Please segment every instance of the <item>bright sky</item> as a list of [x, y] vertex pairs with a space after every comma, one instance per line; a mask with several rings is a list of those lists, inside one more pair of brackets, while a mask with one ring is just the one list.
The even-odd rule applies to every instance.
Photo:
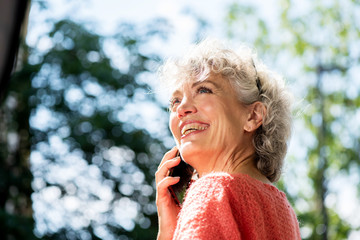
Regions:
[[[174, 45], [181, 46], [185, 46], [192, 41], [193, 32], [196, 27], [196, 23], [191, 15], [184, 13], [188, 10], [200, 17], [205, 19], [212, 24], [212, 30], [210, 34], [221, 38], [222, 32], [220, 21], [224, 18], [225, 9], [231, 1], [229, 0], [217, 0], [209, 1], [203, 0], [195, 1], [183, 0], [185, 1], [165, 0], [139, 1], [139, 0], [132, 1], [102, 0], [76, 1], [57, 0], [59, 1], [49, 1], [50, 9], [46, 13], [36, 17], [35, 21], [39, 23], [43, 22], [43, 19], [50, 17], [61, 19], [67, 17], [80, 22], [88, 22], [93, 23], [91, 27], [95, 29], [99, 33], [107, 35], [113, 33], [120, 22], [128, 22], [143, 23], [155, 18], [162, 17], [168, 19], [174, 27], [174, 33], [170, 42]], [[28, 42], [32, 43], [38, 33], [37, 31], [29, 31]], [[172, 54], [182, 49], [171, 47], [164, 46], [166, 51]], [[45, 23], [40, 25], [46, 27]], [[39, 32], [43, 30], [38, 29]]]

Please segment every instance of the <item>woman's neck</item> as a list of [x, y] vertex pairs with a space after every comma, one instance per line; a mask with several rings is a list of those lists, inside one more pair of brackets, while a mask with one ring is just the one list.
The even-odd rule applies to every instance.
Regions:
[[256, 166], [254, 159], [249, 159], [249, 160], [242, 162], [236, 167], [233, 170], [230, 174], [246, 174], [253, 178], [265, 183], [270, 184], [271, 184], [270, 180], [259, 171]]
[[250, 154], [242, 154], [242, 158], [238, 157], [234, 159], [235, 156], [232, 156], [231, 160], [225, 161], [216, 161], [217, 163], [211, 170], [203, 171], [198, 171], [199, 177], [200, 177], [207, 174], [211, 172], [226, 172], [230, 174], [246, 174], [253, 178], [265, 183], [271, 184], [271, 183], [257, 168], [254, 159], [254, 154], [252, 153]]

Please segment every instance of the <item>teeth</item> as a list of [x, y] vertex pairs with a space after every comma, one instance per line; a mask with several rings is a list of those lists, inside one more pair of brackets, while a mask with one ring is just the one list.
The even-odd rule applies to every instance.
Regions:
[[204, 130], [208, 128], [208, 126], [203, 126], [196, 124], [189, 124], [184, 126], [181, 132], [182, 135], [186, 135], [192, 132], [199, 130]]

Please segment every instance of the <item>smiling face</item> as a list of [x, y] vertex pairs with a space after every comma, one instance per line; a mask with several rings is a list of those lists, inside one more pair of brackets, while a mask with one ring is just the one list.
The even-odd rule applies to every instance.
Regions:
[[245, 155], [253, 154], [254, 151], [251, 139], [252, 134], [245, 130], [248, 126], [250, 110], [245, 104], [240, 103], [233, 88], [230, 83], [219, 74], [211, 74], [203, 81], [187, 81], [173, 93], [170, 103], [170, 128], [173, 135], [184, 160], [194, 167], [200, 175], [206, 173], [216, 170], [223, 170], [228, 161], [232, 161]]

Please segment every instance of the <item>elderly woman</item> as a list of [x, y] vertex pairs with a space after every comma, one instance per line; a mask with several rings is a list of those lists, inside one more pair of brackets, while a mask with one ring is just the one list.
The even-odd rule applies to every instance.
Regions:
[[[156, 174], [157, 197], [156, 202], [158, 210], [159, 226], [158, 239], [300, 239], [299, 226], [296, 216], [284, 193], [271, 184], [279, 179], [286, 151], [291, 128], [290, 96], [285, 87], [282, 78], [269, 70], [259, 62], [249, 48], [242, 47], [239, 52], [235, 52], [216, 41], [206, 40], [193, 47], [181, 60], [168, 60], [160, 70], [161, 78], [171, 91], [170, 110], [170, 128], [177, 145], [164, 155]], [[181, 162], [178, 152], [186, 163], [192, 166], [198, 179], [192, 182], [186, 192], [185, 201], [178, 205], [171, 193], [171, 186], [179, 182], [182, 176], [178, 177], [169, 176], [169, 172]]]

